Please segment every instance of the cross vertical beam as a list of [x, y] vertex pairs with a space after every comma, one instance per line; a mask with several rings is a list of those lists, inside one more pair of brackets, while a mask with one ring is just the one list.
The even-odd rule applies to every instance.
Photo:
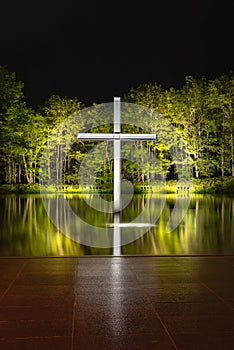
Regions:
[[[114, 139], [114, 212], [116, 213], [120, 212], [121, 200], [120, 202], [121, 194], [121, 143], [120, 139]], [[115, 96], [114, 101], [114, 134], [120, 134], [121, 130], [121, 124], [120, 103], [120, 98]]]
[[154, 141], [156, 138], [156, 134], [121, 134], [121, 113], [120, 109], [121, 105], [119, 97], [114, 97], [114, 133], [78, 133], [77, 137], [79, 141], [80, 140], [108, 140], [114, 142], [114, 212], [119, 213], [121, 209], [121, 141], [133, 141], [138, 140], [147, 141]]

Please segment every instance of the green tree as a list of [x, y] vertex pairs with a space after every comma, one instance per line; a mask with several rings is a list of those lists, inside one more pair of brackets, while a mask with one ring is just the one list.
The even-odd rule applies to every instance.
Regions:
[[234, 77], [232, 72], [227, 75], [222, 76], [214, 80], [209, 80], [209, 91], [208, 100], [209, 106], [212, 112], [211, 115], [217, 141], [215, 152], [215, 162], [218, 169], [220, 168], [221, 176], [230, 175], [234, 176], [234, 117], [233, 113], [234, 93]]
[[[128, 94], [124, 97], [124, 101], [133, 103], [147, 107], [151, 110], [151, 118], [147, 117], [148, 125], [157, 136], [156, 142], [147, 142], [146, 147], [154, 153], [159, 162], [159, 166], [156, 172], [161, 173], [160, 169], [162, 168], [165, 177], [172, 176], [176, 176], [176, 166], [172, 156], [179, 147], [176, 147], [177, 143], [176, 135], [173, 135], [170, 123], [174, 125], [175, 118], [170, 119], [170, 104], [172, 104], [170, 94], [159, 85], [155, 83], [154, 84], [148, 83], [150, 84], [143, 84], [135, 89], [132, 88]], [[139, 142], [140, 148], [143, 142]], [[174, 113], [172, 117], [175, 117]]]
[[211, 175], [210, 163], [207, 154], [207, 148], [209, 137], [209, 130], [210, 128], [208, 115], [207, 94], [207, 83], [205, 78], [198, 79], [198, 80], [188, 75], [185, 80], [185, 85], [180, 90], [171, 89], [168, 95], [168, 106], [167, 111], [169, 118], [183, 138], [187, 145], [188, 150], [193, 160], [194, 172], [196, 178], [207, 175]]
[[[46, 146], [48, 155], [47, 172], [48, 181], [56, 182], [59, 185], [61, 180], [65, 183], [70, 182], [73, 178], [72, 174], [77, 171], [74, 168], [74, 163], [76, 163], [76, 159], [80, 156], [79, 150], [71, 152], [69, 153], [71, 141], [74, 138], [72, 130], [78, 126], [72, 124], [77, 120], [68, 117], [79, 112], [84, 106], [77, 98], [70, 99], [70, 98], [53, 95], [42, 105], [38, 109], [38, 111], [42, 117], [46, 119], [46, 129], [47, 141]], [[60, 136], [54, 134], [59, 127], [61, 129]], [[54, 150], [56, 154], [51, 154], [49, 150]], [[50, 161], [50, 158], [54, 160], [53, 165]], [[82, 125], [82, 120], [80, 120], [80, 125]]]
[[13, 131], [17, 126], [17, 122], [15, 118], [15, 115], [11, 113], [11, 108], [16, 108], [22, 102], [24, 97], [23, 90], [23, 83], [19, 81], [16, 81], [16, 76], [14, 72], [9, 72], [6, 67], [0, 65], [0, 168], [1, 182], [15, 182], [16, 180], [15, 164], [14, 159], [15, 150], [12, 142], [14, 139]]

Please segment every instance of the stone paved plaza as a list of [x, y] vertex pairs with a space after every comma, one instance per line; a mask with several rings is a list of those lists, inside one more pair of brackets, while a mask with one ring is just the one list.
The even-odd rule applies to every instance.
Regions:
[[114, 349], [158, 349], [162, 350], [177, 349], [185, 350], [234, 349], [234, 256], [166, 257], [98, 257], [63, 258], [0, 258], [0, 350], [37, 350]]

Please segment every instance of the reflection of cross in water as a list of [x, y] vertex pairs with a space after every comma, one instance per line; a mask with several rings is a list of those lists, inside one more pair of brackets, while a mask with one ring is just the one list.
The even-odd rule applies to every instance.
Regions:
[[116, 213], [120, 212], [121, 208], [121, 197], [121, 141], [150, 140], [156, 140], [156, 134], [125, 134], [121, 133], [121, 124], [120, 107], [121, 105], [119, 97], [114, 97], [114, 133], [78, 133], [77, 139], [82, 140], [80, 139], [90, 140], [113, 140], [114, 144], [114, 212]]

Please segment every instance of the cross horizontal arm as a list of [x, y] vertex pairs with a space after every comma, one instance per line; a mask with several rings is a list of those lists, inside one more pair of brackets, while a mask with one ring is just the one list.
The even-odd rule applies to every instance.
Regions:
[[147, 140], [151, 141], [156, 140], [156, 134], [133, 134], [113, 133], [99, 133], [101, 134], [95, 133], [78, 133], [77, 138], [80, 140], [121, 140], [126, 141], [143, 140]]

